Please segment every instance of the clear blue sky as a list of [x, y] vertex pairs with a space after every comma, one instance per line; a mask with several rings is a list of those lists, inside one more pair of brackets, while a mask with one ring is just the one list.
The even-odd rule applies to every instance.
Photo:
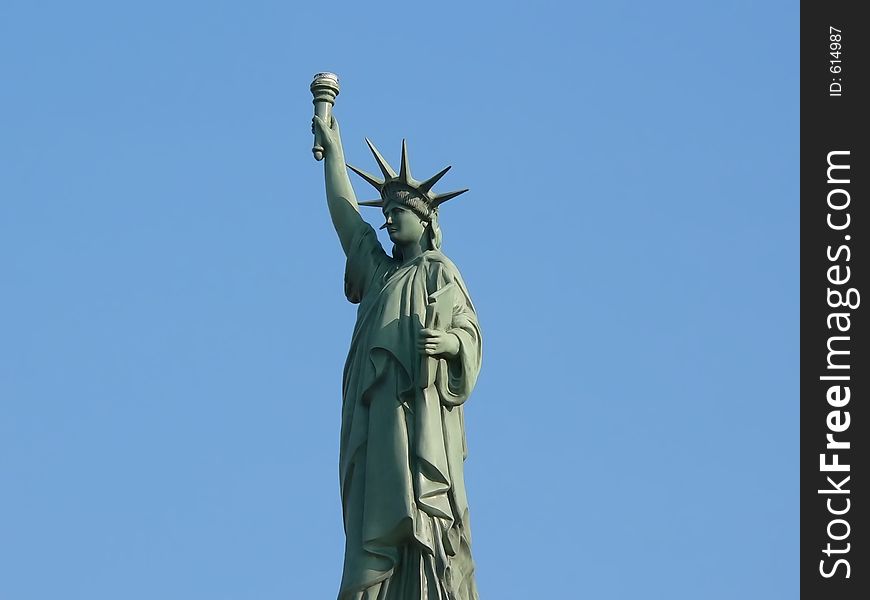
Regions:
[[792, 599], [798, 596], [798, 82], [798, 2], [501, 2], [497, 3], [65, 2], [4, 1], [0, 12], [0, 561], [2, 600], [246, 600], [335, 598], [343, 550], [337, 469], [341, 372], [356, 312], [343, 298], [343, 257], [326, 212], [321, 165], [312, 160], [310, 76], [323, 69], [340, 73], [343, 88], [336, 107], [349, 161], [369, 171], [376, 168], [362, 138], [369, 136], [394, 163], [407, 137], [414, 172], [422, 176], [453, 164], [438, 190], [472, 189], [443, 209], [444, 249], [462, 270], [480, 314], [485, 340], [484, 370], [466, 411], [470, 451], [467, 470], [479, 587], [484, 599]]

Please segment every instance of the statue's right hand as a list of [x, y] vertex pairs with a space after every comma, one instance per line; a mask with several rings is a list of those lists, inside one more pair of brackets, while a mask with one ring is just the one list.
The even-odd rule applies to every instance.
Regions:
[[312, 121], [312, 133], [316, 132], [319, 134], [321, 143], [324, 149], [324, 155], [328, 156], [342, 150], [339, 126], [337, 121], [334, 116], [329, 115], [332, 122], [329, 127], [322, 118], [315, 115]]

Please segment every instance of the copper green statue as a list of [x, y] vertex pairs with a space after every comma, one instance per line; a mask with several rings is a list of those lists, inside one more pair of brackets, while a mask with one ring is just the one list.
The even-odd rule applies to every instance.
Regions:
[[[349, 179], [338, 125], [330, 110], [314, 116], [315, 156], [324, 159], [326, 194], [329, 212], [347, 260], [345, 274], [345, 296], [360, 307], [344, 371], [339, 466], [346, 546], [339, 600], [477, 600], [463, 464], [467, 453], [463, 407], [474, 387], [481, 364], [481, 334], [475, 309], [458, 269], [441, 251], [442, 234], [437, 220], [442, 203], [468, 190], [437, 194], [432, 189], [450, 167], [421, 182], [412, 177], [404, 141], [398, 174], [367, 139], [382, 176], [378, 177], [347, 165], [379, 191], [379, 199], [358, 203]], [[393, 248], [390, 255], [384, 251], [373, 228], [360, 215], [359, 206], [379, 207]]]

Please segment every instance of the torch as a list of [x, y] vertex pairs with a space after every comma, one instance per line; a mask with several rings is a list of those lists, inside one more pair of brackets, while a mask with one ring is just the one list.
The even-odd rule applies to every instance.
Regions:
[[[322, 119], [328, 127], [331, 123], [331, 109], [340, 90], [338, 78], [336, 74], [328, 72], [323, 72], [315, 75], [310, 87], [313, 96], [314, 114]], [[316, 160], [321, 161], [324, 155], [324, 149], [322, 145], [318, 131], [315, 129], [314, 145], [312, 151]]]

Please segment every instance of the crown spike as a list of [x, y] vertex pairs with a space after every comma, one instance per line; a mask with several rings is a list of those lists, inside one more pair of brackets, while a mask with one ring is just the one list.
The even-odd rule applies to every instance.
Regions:
[[447, 201], [468, 191], [468, 189], [461, 190], [437, 195], [431, 201], [431, 205], [436, 208], [440, 205]]
[[468, 191], [464, 189], [442, 194], [431, 192], [434, 185], [452, 168], [448, 166], [422, 182], [412, 179], [406, 139], [402, 139], [401, 164], [398, 175], [369, 139], [365, 138], [366, 142], [375, 158], [384, 176], [383, 180], [348, 163], [347, 167], [380, 191], [381, 199], [357, 202], [358, 206], [383, 207], [389, 198], [393, 199], [393, 191], [411, 191], [417, 195], [432, 209], [436, 209], [443, 203]]
[[427, 195], [434, 185], [450, 170], [451, 166], [448, 166], [442, 170], [438, 173], [434, 175], [419, 185], [420, 190]]
[[367, 138], [364, 138], [374, 156], [383, 174], [386, 179], [398, 177], [395, 171], [383, 157], [371, 141]]
[[401, 165], [400, 168], [399, 179], [404, 183], [410, 185], [414, 185], [411, 176], [408, 158], [406, 141], [403, 138], [402, 143]]
[[347, 164], [347, 167], [358, 175], [374, 187], [380, 192], [382, 187], [385, 182], [366, 172], [353, 166], [354, 165]]

